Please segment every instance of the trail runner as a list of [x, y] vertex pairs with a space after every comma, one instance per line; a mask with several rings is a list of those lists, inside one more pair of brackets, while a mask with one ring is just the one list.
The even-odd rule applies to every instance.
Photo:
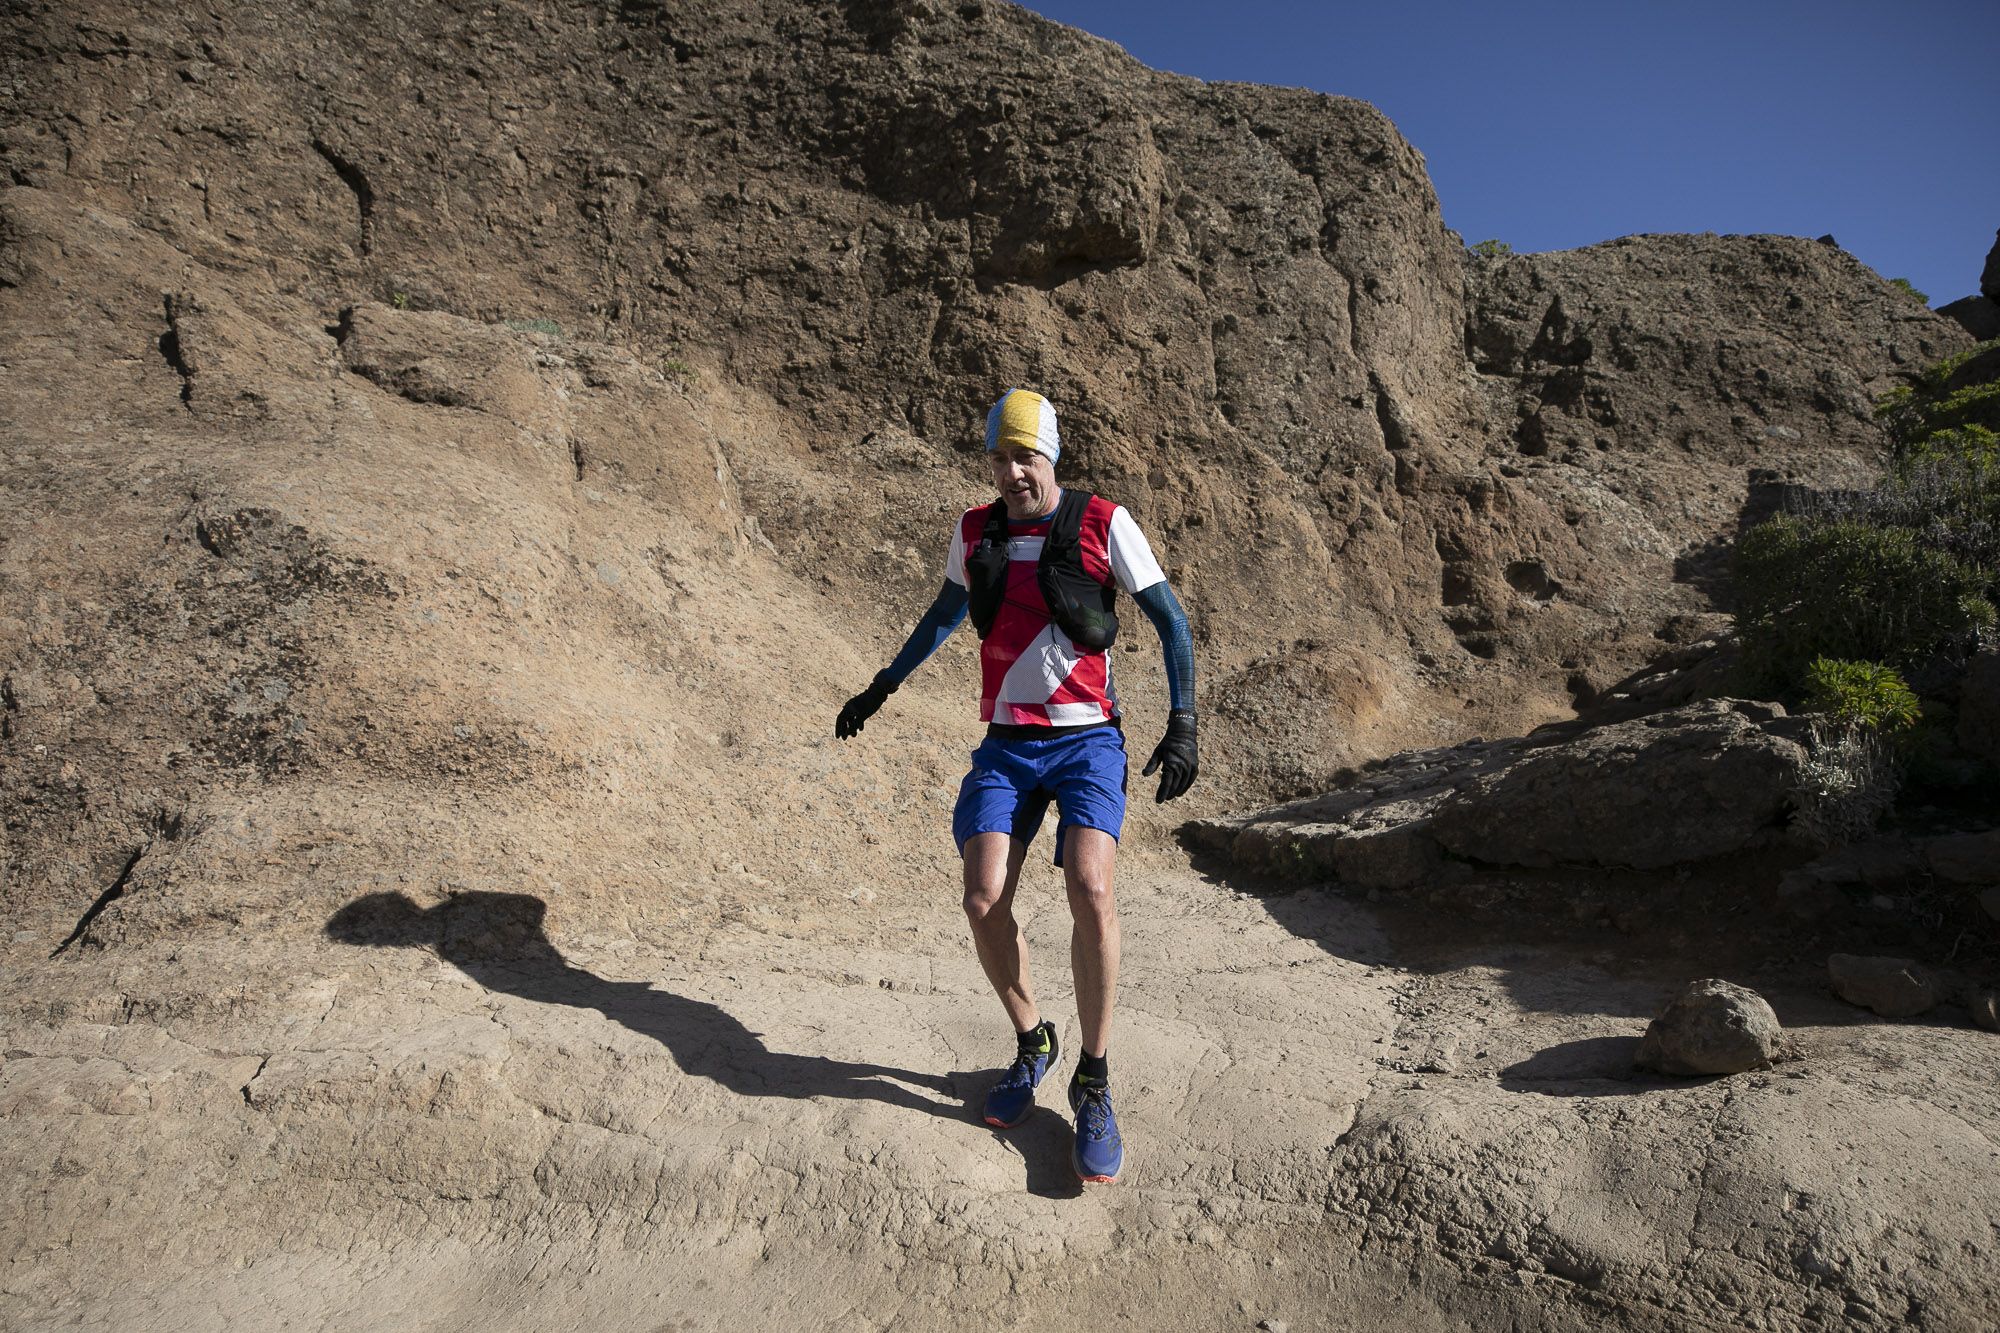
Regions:
[[1054, 476], [1061, 445], [1055, 409], [1039, 393], [1011, 388], [988, 413], [985, 441], [999, 502], [967, 510], [952, 531], [943, 586], [897, 655], [837, 716], [836, 737], [853, 738], [905, 679], [971, 614], [981, 638], [981, 719], [989, 725], [956, 800], [952, 831], [963, 861], [963, 903], [981, 964], [1017, 1034], [1017, 1057], [983, 1102], [984, 1121], [1002, 1129], [1022, 1124], [1034, 1106], [1036, 1088], [1058, 1062], [1057, 1028], [1042, 1017], [1033, 994], [1025, 940], [1012, 909], [1022, 864], [1050, 803], [1059, 811], [1053, 862], [1062, 869], [1072, 920], [1072, 960], [1082, 1051], [1067, 1094], [1076, 1121], [1072, 1163], [1083, 1181], [1109, 1183], [1123, 1168], [1123, 1145], [1112, 1106], [1107, 1057], [1120, 952], [1112, 872], [1125, 811], [1127, 762], [1108, 646], [1116, 633], [1115, 592], [1130, 594], [1155, 628], [1163, 644], [1170, 698], [1169, 725], [1141, 775], [1160, 774], [1156, 803], [1180, 797], [1198, 774], [1192, 643], [1185, 615], [1144, 535], [1127, 510], [1101, 497], [1062, 490]]

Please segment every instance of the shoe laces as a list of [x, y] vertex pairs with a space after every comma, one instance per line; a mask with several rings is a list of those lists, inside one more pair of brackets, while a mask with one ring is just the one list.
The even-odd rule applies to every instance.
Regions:
[[1114, 1132], [1112, 1111], [1108, 1087], [1084, 1084], [1079, 1089], [1076, 1111], [1079, 1131], [1093, 1139], [1105, 1139]]
[[1037, 1061], [1045, 1061], [1048, 1057], [1047, 1052], [1029, 1052], [1023, 1051], [1018, 1053], [1015, 1060], [997, 1086], [1004, 1087], [1034, 1087], [1037, 1075]]

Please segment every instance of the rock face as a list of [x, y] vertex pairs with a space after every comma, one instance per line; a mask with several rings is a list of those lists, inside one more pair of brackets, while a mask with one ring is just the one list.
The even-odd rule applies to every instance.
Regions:
[[1308, 878], [1334, 878], [1362, 887], [1407, 888], [1449, 871], [1451, 857], [1490, 864], [1543, 867], [1561, 864], [1654, 868], [1711, 858], [1777, 835], [1804, 762], [1800, 724], [1770, 704], [1714, 699], [1632, 720], [1590, 728], [1553, 728], [1525, 738], [1407, 754], [1366, 767], [1346, 788], [1252, 814], [1197, 822], [1188, 831], [1196, 844], [1228, 855], [1244, 868]]
[[1841, 998], [1888, 1018], [1908, 1018], [1927, 1012], [1942, 1000], [1943, 992], [1937, 977], [1911, 959], [1835, 954], [1828, 959], [1828, 971], [1833, 990]]
[[2000, 336], [2000, 233], [1996, 233], [1996, 242], [1986, 258], [1980, 280], [1980, 292], [1939, 307], [1938, 313], [1959, 323], [1973, 338], [1983, 341]]
[[1634, 1061], [1637, 1066], [1671, 1075], [1690, 1076], [1733, 1074], [1766, 1065], [1775, 1057], [1782, 1031], [1771, 1005], [1754, 991], [1720, 979], [1695, 980], [1673, 998], [1647, 1028]]
[[1957, 322], [1973, 338], [1982, 341], [2000, 336], [2000, 303], [1984, 296], [1969, 296], [1938, 307], [1938, 313]]

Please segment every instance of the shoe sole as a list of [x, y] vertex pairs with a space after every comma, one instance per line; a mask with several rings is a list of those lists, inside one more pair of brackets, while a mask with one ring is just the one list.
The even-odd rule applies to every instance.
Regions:
[[1028, 1112], [1024, 1112], [1022, 1116], [1012, 1121], [1005, 1121], [989, 1116], [981, 1117], [986, 1125], [1002, 1129], [1011, 1129], [1023, 1124], [1033, 1109], [1032, 1103]]
[[1080, 1182], [1091, 1184], [1108, 1184], [1115, 1183], [1122, 1172], [1122, 1164], [1119, 1172], [1108, 1175], [1097, 1175], [1085, 1174], [1081, 1168], [1073, 1161], [1073, 1169], [1076, 1173]]

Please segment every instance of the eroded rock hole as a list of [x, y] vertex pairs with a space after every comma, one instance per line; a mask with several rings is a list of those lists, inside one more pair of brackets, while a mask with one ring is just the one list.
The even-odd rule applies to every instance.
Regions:
[[1505, 581], [1519, 593], [1539, 602], [1551, 601], [1561, 590], [1561, 584], [1550, 576], [1540, 560], [1518, 560], [1509, 564], [1504, 571]]

